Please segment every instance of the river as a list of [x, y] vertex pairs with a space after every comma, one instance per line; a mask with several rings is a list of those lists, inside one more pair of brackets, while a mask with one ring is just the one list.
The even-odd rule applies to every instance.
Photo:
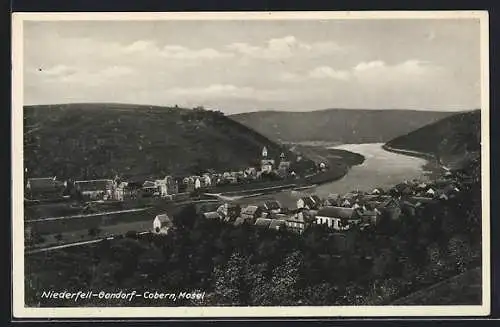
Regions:
[[331, 148], [345, 150], [363, 155], [365, 158], [363, 164], [351, 167], [349, 171], [342, 179], [299, 192], [300, 191], [285, 191], [278, 193], [250, 198], [245, 199], [244, 203], [258, 203], [264, 200], [273, 198], [278, 200], [285, 206], [293, 208], [297, 199], [305, 194], [316, 194], [321, 197], [325, 197], [331, 193], [336, 193], [341, 194], [356, 190], [365, 191], [369, 191], [377, 187], [388, 188], [405, 180], [417, 179], [422, 180], [428, 180], [427, 175], [422, 166], [427, 162], [421, 158], [413, 157], [387, 151], [382, 148], [383, 143], [368, 143], [366, 144], [345, 144], [333, 147]]

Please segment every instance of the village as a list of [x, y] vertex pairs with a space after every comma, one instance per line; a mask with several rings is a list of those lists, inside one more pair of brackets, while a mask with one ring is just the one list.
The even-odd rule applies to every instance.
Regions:
[[[396, 220], [404, 214], [413, 216], [427, 205], [452, 198], [462, 190], [464, 179], [459, 177], [455, 172], [446, 171], [442, 177], [430, 182], [424, 182], [417, 180], [405, 181], [389, 189], [377, 188], [367, 191], [355, 190], [345, 194], [329, 194], [325, 199], [313, 194], [303, 194], [293, 206], [285, 206], [273, 198], [257, 203], [246, 201], [245, 196], [236, 197], [240, 201], [235, 201], [210, 192], [211, 187], [222, 184], [249, 185], [252, 181], [256, 182], [271, 174], [287, 179], [297, 178], [296, 172], [290, 169], [290, 163], [281, 152], [277, 166], [275, 160], [269, 158], [266, 147], [262, 151], [261, 166], [259, 170], [254, 167], [241, 171], [207, 174], [177, 178], [169, 175], [162, 179], [139, 181], [122, 181], [118, 178], [112, 179], [61, 182], [54, 177], [48, 178], [28, 178], [26, 188], [27, 202], [48, 201], [60, 201], [64, 199], [76, 199], [86, 204], [97, 203], [114, 203], [133, 202], [143, 198], [155, 198], [169, 202], [217, 197], [217, 205], [202, 209], [199, 213], [203, 218], [210, 220], [219, 220], [235, 226], [246, 224], [261, 228], [275, 230], [287, 230], [301, 234], [313, 225], [323, 225], [334, 233], [347, 232], [355, 225], [361, 230], [365, 230], [378, 224], [384, 218]], [[154, 216], [150, 233], [167, 234], [175, 228], [171, 213], [165, 212]], [[328, 170], [328, 164], [320, 161], [317, 165], [318, 172]]]
[[[211, 171], [199, 175], [183, 176], [165, 176], [161, 179], [145, 178], [132, 178], [126, 181], [117, 176], [109, 179], [83, 180], [74, 181], [70, 179], [60, 181], [55, 177], [27, 178], [25, 197], [27, 201], [55, 201], [72, 196], [87, 201], [122, 201], [147, 197], [155, 197], [173, 200], [186, 197], [194, 192], [198, 194], [220, 187], [229, 185], [240, 186], [239, 190], [264, 182], [292, 181], [306, 174], [311, 174], [328, 170], [327, 163], [323, 162], [318, 163], [315, 171], [302, 171], [298, 173], [293, 169], [294, 164], [288, 160], [283, 152], [279, 155], [279, 159], [275, 159], [268, 155], [268, 151], [265, 146], [262, 150], [262, 157], [260, 161], [260, 167], [248, 167], [244, 170], [217, 172]], [[302, 156], [298, 155], [294, 162], [296, 167], [302, 160]]]
[[[286, 229], [301, 234], [309, 227], [313, 225], [324, 225], [333, 232], [346, 232], [356, 225], [362, 230], [368, 227], [377, 225], [384, 216], [390, 219], [398, 219], [402, 214], [415, 215], [418, 210], [422, 210], [426, 205], [440, 201], [446, 201], [454, 197], [461, 191], [462, 185], [448, 173], [445, 178], [429, 183], [420, 182], [415, 180], [403, 182], [388, 190], [376, 188], [368, 192], [355, 191], [345, 194], [330, 194], [325, 200], [313, 194], [299, 198], [294, 209], [282, 206], [278, 200], [269, 200], [257, 205], [242, 206], [238, 204], [226, 202], [215, 210], [202, 213], [204, 218], [221, 220], [227, 223], [236, 226], [243, 224], [253, 225], [257, 227], [277, 230]], [[153, 229], [155, 233], [167, 233], [174, 225], [172, 220], [166, 213], [156, 216], [153, 223]]]

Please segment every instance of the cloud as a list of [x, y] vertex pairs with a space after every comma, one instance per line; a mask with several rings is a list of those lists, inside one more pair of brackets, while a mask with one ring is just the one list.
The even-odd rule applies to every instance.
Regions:
[[69, 75], [77, 72], [77, 68], [71, 67], [64, 65], [55, 65], [57, 66], [50, 67], [46, 69], [40, 68], [37, 70], [41, 73], [39, 74], [45, 75], [49, 77], [56, 77]]
[[35, 74], [40, 79], [40, 83], [47, 82], [58, 83], [81, 84], [96, 86], [108, 84], [110, 82], [116, 82], [116, 80], [133, 74], [134, 70], [128, 67], [120, 66], [112, 66], [99, 70], [96, 69], [92, 70], [87, 70], [76, 67], [61, 65], [57, 65], [46, 69], [41, 69], [35, 72], [31, 72], [31, 75]]
[[178, 96], [184, 96], [197, 98], [201, 97], [206, 98], [213, 98], [211, 97], [220, 98], [244, 98], [251, 97], [255, 94], [255, 90], [250, 87], [239, 87], [234, 85], [228, 84], [213, 84], [205, 87], [191, 88], [182, 88], [178, 87], [170, 89], [166, 91], [169, 95]]
[[257, 46], [246, 43], [240, 42], [229, 44], [226, 48], [237, 53], [257, 59], [287, 59], [297, 55], [298, 56], [304, 55], [311, 56], [322, 56], [339, 52], [343, 49], [340, 46], [333, 42], [323, 42], [307, 43], [299, 41], [295, 36], [286, 36], [281, 38], [275, 38], [268, 40], [264, 46]]
[[385, 67], [385, 63], [382, 61], [371, 61], [369, 62], [362, 62], [355, 66], [354, 69], [356, 71], [360, 71], [360, 72], [378, 68]]
[[394, 82], [403, 83], [413, 83], [427, 80], [433, 77], [437, 77], [443, 70], [442, 68], [429, 62], [413, 59], [392, 65], [388, 65], [383, 61], [375, 61], [361, 62], [354, 66], [350, 69], [342, 70], [335, 69], [329, 66], [318, 66], [304, 73], [288, 72], [280, 73], [279, 80], [283, 82], [303, 82], [313, 80], [357, 81], [363, 83], [374, 84], [393, 83], [387, 85], [394, 87]]
[[411, 59], [400, 63], [392, 65], [388, 65], [382, 61], [361, 62], [353, 68], [353, 76], [360, 81], [371, 83], [397, 82], [398, 83], [415, 83], [424, 82], [428, 83], [430, 79], [438, 77], [444, 73], [443, 68], [430, 62], [415, 59]]
[[312, 78], [322, 79], [329, 78], [333, 79], [346, 80], [350, 78], [350, 73], [347, 71], [336, 70], [328, 66], [322, 66], [316, 68], [309, 72], [309, 77]]
[[155, 42], [146, 40], [138, 40], [124, 47], [124, 52], [133, 54], [142, 53], [146, 55], [162, 57], [168, 59], [188, 60], [209, 59], [228, 58], [234, 56], [234, 54], [229, 52], [221, 52], [212, 48], [192, 49], [179, 45], [166, 45], [162, 47], [158, 46]]

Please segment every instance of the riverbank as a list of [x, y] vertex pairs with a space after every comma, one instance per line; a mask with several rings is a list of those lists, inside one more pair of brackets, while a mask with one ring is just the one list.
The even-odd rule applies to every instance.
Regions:
[[341, 149], [327, 148], [321, 146], [307, 145], [296, 145], [294, 150], [312, 160], [317, 164], [324, 163], [328, 166], [328, 170], [299, 178], [292, 178], [276, 181], [269, 181], [251, 182], [240, 184], [217, 186], [203, 190], [204, 193], [219, 194], [225, 196], [242, 196], [255, 193], [263, 193], [267, 194], [276, 192], [296, 189], [309, 188], [337, 181], [343, 178], [353, 166], [360, 165], [364, 162], [365, 157], [360, 154]]
[[422, 167], [429, 177], [430, 178], [434, 178], [441, 175], [445, 171], [445, 166], [438, 162], [437, 158], [433, 155], [426, 153], [411, 150], [396, 148], [390, 146], [386, 143], [381, 147], [386, 151], [413, 157], [424, 159], [427, 161]]

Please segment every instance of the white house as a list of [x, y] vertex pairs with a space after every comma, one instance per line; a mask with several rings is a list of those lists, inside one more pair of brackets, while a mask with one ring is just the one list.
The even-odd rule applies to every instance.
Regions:
[[157, 188], [158, 186], [159, 192], [161, 197], [166, 197], [169, 195], [173, 194], [178, 193], [178, 191], [176, 183], [173, 177], [171, 176], [165, 176], [165, 179], [155, 180], [155, 184]]
[[201, 188], [201, 180], [198, 178], [197, 177], [194, 184], [194, 188], [197, 189]]
[[171, 219], [169, 218], [167, 214], [161, 214], [156, 216], [153, 222], [153, 231], [157, 234], [167, 234], [173, 227], [173, 223]]
[[361, 222], [361, 217], [357, 210], [351, 208], [335, 207], [330, 206], [328, 207], [324, 207], [319, 210], [316, 215], [316, 224], [323, 224], [335, 230], [346, 230], [350, 228], [353, 224], [357, 224]]
[[267, 157], [268, 154], [267, 147], [264, 146], [262, 150], [262, 157]]
[[261, 160], [261, 170], [262, 172], [266, 172], [268, 173], [272, 171], [273, 169], [274, 164], [275, 164], [274, 160], [270, 159], [263, 159], [265, 160]]
[[208, 174], [205, 174], [201, 177], [203, 177], [203, 184], [206, 186], [211, 186], [212, 183], [211, 178]]
[[435, 189], [429, 188], [426, 193], [427, 194], [433, 196], [437, 193], [433, 190]]
[[127, 187], [128, 183], [126, 182], [122, 182], [118, 184], [114, 191], [114, 199], [118, 201], [123, 201], [125, 196], [125, 188]]
[[98, 179], [100, 180], [95, 180], [75, 181], [74, 185], [76, 189], [80, 191], [83, 196], [88, 198], [91, 200], [108, 200], [113, 198], [115, 192], [114, 191], [116, 187], [114, 180], [104, 179]]

